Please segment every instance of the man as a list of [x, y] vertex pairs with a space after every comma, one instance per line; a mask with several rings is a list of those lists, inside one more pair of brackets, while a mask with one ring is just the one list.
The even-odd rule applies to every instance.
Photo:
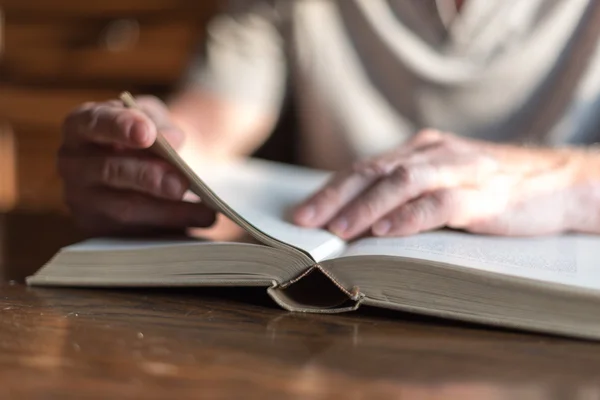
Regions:
[[248, 155], [269, 136], [276, 120], [288, 80], [299, 108], [303, 162], [310, 166], [339, 171], [327, 186], [297, 208], [294, 219], [300, 226], [325, 227], [347, 240], [363, 234], [383, 236], [406, 235], [446, 226], [478, 233], [509, 235], [536, 235], [570, 231], [600, 233], [600, 155], [591, 148], [600, 130], [600, 51], [600, 3], [593, 0], [530, 0], [526, 1], [452, 0], [236, 0], [210, 24], [205, 50], [191, 67], [181, 91], [166, 105], [153, 98], [138, 98], [145, 112], [126, 110], [119, 101], [82, 105], [66, 119], [59, 166], [65, 182], [66, 200], [83, 226], [96, 233], [137, 232], [152, 228], [178, 228], [210, 225], [215, 217], [200, 204], [181, 201], [188, 183], [173, 167], [150, 155], [147, 150], [160, 130], [190, 163], [206, 154], [216, 156]]

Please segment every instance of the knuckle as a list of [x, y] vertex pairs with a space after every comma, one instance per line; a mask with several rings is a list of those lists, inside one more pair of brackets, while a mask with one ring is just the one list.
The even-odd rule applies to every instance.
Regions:
[[456, 136], [449, 132], [446, 132], [435, 129], [423, 129], [416, 134], [413, 139], [413, 143], [417, 145], [424, 146], [430, 145], [445, 146], [450, 144], [456, 142]]
[[103, 112], [105, 107], [101, 104], [97, 104], [84, 110], [81, 114], [82, 120], [86, 120], [86, 126], [90, 128], [94, 128], [97, 124], [99, 118]]
[[163, 173], [162, 169], [158, 165], [148, 164], [149, 165], [144, 165], [139, 168], [137, 176], [137, 182], [139, 186], [153, 193], [160, 193], [161, 189]]
[[415, 139], [419, 142], [430, 142], [442, 139], [444, 137], [444, 133], [438, 130], [430, 128], [426, 128], [428, 129], [423, 129], [418, 132]]
[[97, 126], [99, 117], [102, 111], [102, 105], [93, 103], [88, 104], [80, 107], [67, 116], [63, 125], [63, 135], [66, 141], [73, 140], [73, 138], [78, 137], [84, 138], [94, 132]]
[[113, 114], [110, 118], [110, 123], [111, 123], [115, 133], [119, 136], [124, 136], [128, 132], [131, 127], [132, 123], [134, 122], [129, 112], [127, 111], [118, 112]]
[[353, 164], [351, 170], [353, 173], [361, 176], [367, 178], [376, 178], [384, 176], [388, 174], [390, 168], [388, 164], [385, 160], [381, 159], [374, 159], [370, 160], [357, 161]]
[[118, 182], [122, 181], [125, 177], [126, 171], [122, 164], [117, 159], [113, 158], [106, 158], [102, 164], [102, 168], [100, 176], [100, 183], [106, 185], [111, 185]]
[[406, 186], [412, 185], [416, 180], [415, 173], [413, 169], [403, 165], [399, 165], [394, 171], [391, 175], [390, 179], [394, 184]]

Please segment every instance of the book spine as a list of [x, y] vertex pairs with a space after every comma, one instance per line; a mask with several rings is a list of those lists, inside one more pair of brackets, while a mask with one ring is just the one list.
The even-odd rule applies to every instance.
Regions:
[[318, 263], [316, 263], [300, 275], [297, 277], [287, 282], [281, 284], [280, 287], [284, 289], [296, 283], [317, 270], [327, 277], [339, 290], [348, 296], [351, 300], [358, 301], [365, 296], [360, 292], [360, 288], [358, 286], [354, 286], [350, 289], [348, 289], [341, 284], [331, 273], [324, 268]]

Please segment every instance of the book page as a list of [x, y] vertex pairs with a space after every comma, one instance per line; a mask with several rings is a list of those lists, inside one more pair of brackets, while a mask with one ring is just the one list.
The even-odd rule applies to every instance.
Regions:
[[210, 245], [212, 242], [200, 239], [185, 237], [159, 238], [114, 238], [109, 237], [105, 238], [96, 238], [90, 239], [65, 247], [68, 251], [73, 252], [105, 251], [110, 252], [119, 251], [142, 250], [152, 248], [167, 248], [175, 246], [187, 246]]
[[450, 231], [440, 231], [421, 234], [416, 236], [403, 238], [366, 238], [349, 245], [341, 257], [352, 256], [369, 256], [378, 255], [406, 257], [454, 265], [556, 283], [564, 283], [589, 288], [600, 289], [600, 236], [572, 235], [530, 238], [514, 238], [482, 236]]
[[322, 185], [328, 177], [328, 173], [318, 172], [302, 168], [256, 160], [250, 160], [226, 164], [194, 165], [203, 179], [217, 195], [255, 227], [272, 237], [306, 251], [317, 261], [340, 254], [345, 247], [344, 241], [327, 231], [319, 229], [310, 229], [299, 227], [291, 222], [291, 212], [294, 207]]

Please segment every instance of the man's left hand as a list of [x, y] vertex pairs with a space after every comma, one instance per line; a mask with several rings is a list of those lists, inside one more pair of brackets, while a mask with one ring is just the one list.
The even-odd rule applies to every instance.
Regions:
[[584, 231], [598, 231], [598, 183], [596, 179], [600, 172], [600, 158], [585, 150], [530, 148], [481, 142], [431, 130], [421, 132], [408, 142], [391, 152], [357, 164], [352, 168], [334, 175], [328, 184], [297, 208], [294, 217], [297, 224], [308, 227], [325, 227], [344, 239], [351, 239], [370, 233], [376, 236], [403, 236], [444, 227], [467, 230], [474, 233], [504, 235], [539, 235], [557, 233], [569, 230]]

